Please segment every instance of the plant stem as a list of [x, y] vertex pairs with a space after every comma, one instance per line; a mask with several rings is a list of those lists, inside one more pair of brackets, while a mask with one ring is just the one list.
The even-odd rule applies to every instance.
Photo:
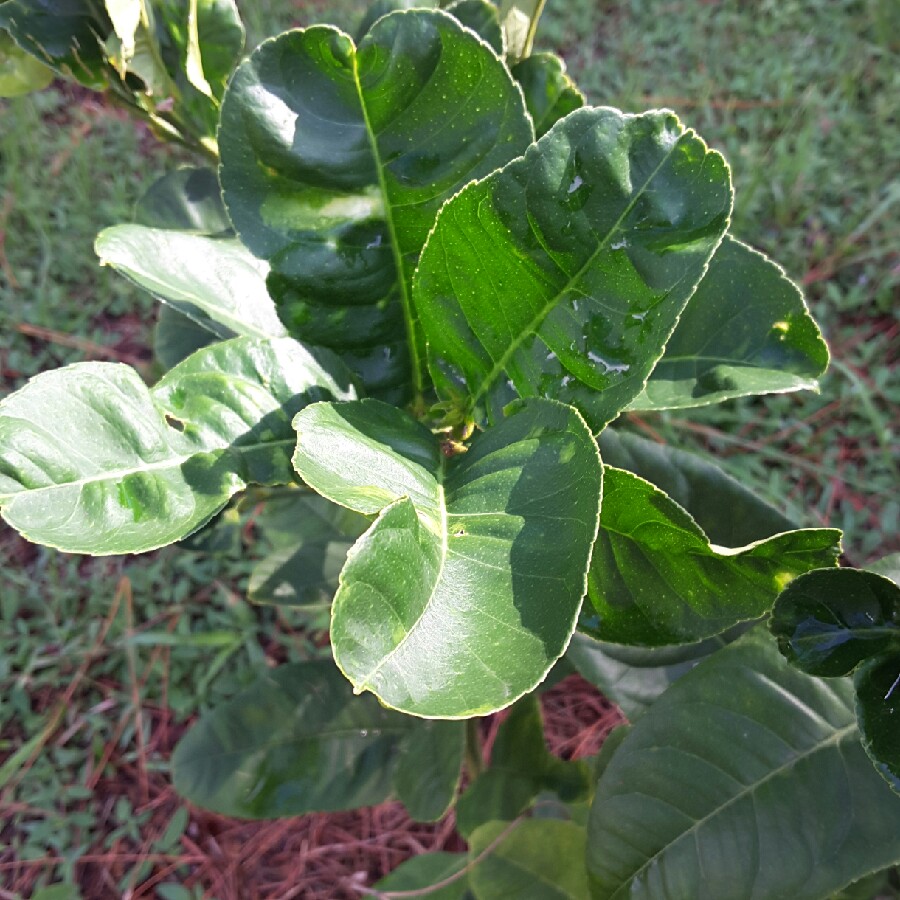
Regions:
[[476, 717], [466, 720], [465, 757], [466, 770], [472, 782], [484, 771], [484, 765], [479, 728], [479, 721]]

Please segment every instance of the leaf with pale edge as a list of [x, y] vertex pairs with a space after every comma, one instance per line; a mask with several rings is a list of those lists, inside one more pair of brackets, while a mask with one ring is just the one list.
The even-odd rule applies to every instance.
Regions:
[[522, 89], [528, 110], [533, 120], [537, 138], [543, 137], [555, 123], [585, 104], [585, 98], [567, 73], [564, 61], [555, 54], [545, 52], [531, 55], [511, 68], [512, 74]]
[[779, 266], [760, 253], [727, 235], [714, 254], [708, 269], [687, 306], [643, 392], [631, 404], [631, 409], [644, 410], [703, 406], [743, 396], [816, 389], [829, 361], [828, 348], [799, 291]]
[[79, 363], [39, 375], [0, 403], [0, 503], [4, 520], [30, 540], [65, 550], [100, 555], [143, 552], [177, 541], [200, 528], [249, 482], [280, 483], [292, 481], [290, 454], [295, 441], [290, 418], [307, 403], [329, 397], [346, 398], [355, 395], [347, 374], [337, 359], [325, 351], [311, 351], [290, 339], [262, 340], [239, 338], [200, 350], [171, 371], [150, 390], [131, 367], [112, 363]]
[[491, 422], [514, 396], [546, 396], [576, 406], [597, 433], [640, 393], [726, 229], [731, 208], [730, 175], [725, 161], [668, 111], [632, 116], [604, 108], [578, 110], [557, 124], [519, 159], [479, 182], [469, 185], [444, 206], [423, 252], [414, 282], [414, 299], [429, 346], [429, 367], [439, 394], [455, 419], [483, 412]]
[[789, 896], [795, 900], [820, 900], [866, 874], [897, 862], [900, 802], [873, 770], [858, 740], [851, 685], [847, 681], [815, 679], [790, 667], [764, 632], [755, 632], [708, 658], [674, 684], [630, 730], [599, 780], [588, 832], [588, 860], [593, 900], [698, 897], [737, 898]]
[[495, 427], [477, 436], [464, 454], [445, 459], [435, 436], [405, 413], [372, 400], [345, 404], [315, 404], [294, 419], [299, 441], [293, 463], [305, 481], [324, 496], [377, 519], [351, 551], [332, 610], [332, 644], [336, 661], [358, 691], [373, 690], [386, 705], [427, 717], [457, 718], [488, 713], [509, 705], [540, 682], [566, 649], [584, 593], [586, 570], [596, 532], [602, 473], [595, 444], [577, 412], [551, 400], [523, 403]]

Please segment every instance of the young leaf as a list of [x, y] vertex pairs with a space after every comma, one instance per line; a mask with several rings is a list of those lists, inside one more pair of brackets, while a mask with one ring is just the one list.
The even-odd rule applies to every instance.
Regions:
[[900, 801], [874, 772], [859, 742], [849, 682], [814, 679], [788, 666], [765, 633], [756, 632], [708, 658], [674, 684], [630, 730], [599, 780], [588, 831], [588, 864], [593, 898], [730, 897], [752, 885], [753, 896], [820, 900], [867, 873], [894, 863], [898, 856], [896, 835], [900, 832]]
[[786, 276], [781, 268], [762, 254], [726, 235], [682, 316], [642, 394], [631, 403], [631, 409], [667, 409], [708, 405], [741, 396], [817, 389], [817, 379], [824, 373], [829, 361], [828, 348], [797, 287]]
[[397, 400], [423, 385], [423, 345], [409, 296], [410, 275], [441, 204], [472, 179], [487, 174], [522, 153], [534, 136], [520, 93], [502, 62], [471, 32], [440, 10], [407, 10], [378, 19], [356, 47], [346, 34], [324, 25], [290, 32], [260, 46], [235, 74], [224, 100], [219, 138], [222, 158], [221, 176], [225, 202], [239, 235], [252, 252], [271, 261], [270, 287], [293, 334], [313, 342], [359, 355], [355, 365], [369, 387]]
[[299, 443], [293, 462], [304, 480], [318, 492], [363, 514], [380, 514], [350, 553], [333, 606], [332, 641], [335, 659], [358, 691], [372, 690], [389, 706], [424, 717], [457, 718], [487, 713], [508, 706], [542, 680], [568, 644], [584, 592], [587, 566], [596, 531], [602, 471], [591, 434], [575, 411], [550, 401], [530, 401], [472, 442], [468, 452], [446, 460], [434, 435], [405, 413], [375, 400], [346, 404], [316, 404], [295, 419]]
[[429, 345], [429, 365], [438, 392], [461, 418], [483, 409], [489, 422], [498, 419], [503, 406], [516, 396], [549, 396], [577, 407], [597, 433], [639, 394], [727, 226], [732, 203], [727, 163], [668, 112], [629, 116], [611, 109], [582, 109], [558, 123], [521, 158], [483, 180], [467, 186], [443, 208], [421, 258], [414, 285], [416, 304]]
[[4, 520], [31, 540], [65, 550], [100, 555], [143, 552], [179, 540], [201, 527], [250, 481], [275, 483], [293, 480], [289, 460], [294, 440], [290, 417], [309, 402], [327, 397], [351, 397], [355, 393], [339, 362], [325, 352], [311, 352], [290, 339], [263, 341], [240, 337], [199, 351], [167, 374], [154, 388], [148, 389], [133, 369], [117, 363], [79, 363], [39, 375], [0, 403], [0, 503]]
[[530, 55], [539, 20], [547, 0], [502, 0], [499, 10], [499, 14], [504, 33], [504, 43], [507, 49], [508, 60], [511, 65], [520, 61]]
[[840, 551], [840, 531], [832, 529], [808, 529], [792, 531], [734, 549], [714, 546], [690, 515], [655, 486], [631, 473], [605, 466], [605, 494], [600, 527], [591, 562], [588, 595], [600, 619], [596, 627], [598, 638], [614, 643], [651, 646], [688, 643], [710, 637], [739, 622], [760, 617], [770, 609], [788, 580], [814, 568], [835, 565]]
[[894, 652], [872, 659], [860, 668], [854, 678], [857, 697], [856, 710], [864, 746], [876, 769], [896, 793], [900, 794], [900, 652]]
[[[517, 823], [494, 849], [484, 855], [471, 871], [469, 877], [473, 892], [479, 900], [588, 900], [589, 896], [585, 859], [586, 837], [585, 829], [571, 822], [548, 819], [530, 819]], [[506, 822], [492, 822], [478, 828], [471, 837], [469, 851], [470, 861], [476, 859], [497, 841], [509, 826]]]
[[584, 106], [585, 98], [567, 73], [564, 61], [554, 54], [545, 52], [532, 55], [513, 66], [512, 74], [522, 89], [528, 110], [533, 120], [537, 138], [543, 137], [556, 122], [564, 118], [570, 113]]
[[871, 572], [852, 569], [825, 569], [807, 573], [791, 583], [776, 600], [769, 628], [777, 639], [780, 650], [791, 663], [809, 674], [827, 677], [848, 675], [869, 658], [885, 653], [900, 653], [900, 588], [890, 580]]
[[394, 778], [395, 792], [413, 819], [424, 822], [433, 822], [442, 818], [453, 803], [460, 780], [465, 741], [465, 724], [460, 722], [418, 720], [402, 745]]
[[329, 659], [281, 666], [203, 718], [179, 742], [172, 759], [174, 788], [190, 802], [224, 815], [258, 819], [298, 815], [309, 812], [350, 809], [382, 802], [390, 793], [393, 767], [400, 742], [415, 721], [382, 708], [373, 697], [356, 697]]

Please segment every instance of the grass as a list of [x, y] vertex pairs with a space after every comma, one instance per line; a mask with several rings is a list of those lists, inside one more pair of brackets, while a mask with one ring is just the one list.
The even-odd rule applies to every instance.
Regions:
[[[801, 283], [831, 345], [835, 362], [819, 393], [739, 401], [704, 410], [631, 417], [629, 426], [711, 455], [806, 526], [828, 523], [847, 529], [847, 555], [857, 564], [898, 547], [896, 415], [900, 394], [897, 317], [900, 157], [895, 138], [900, 90], [897, 7], [888, 0], [746, 1], [550, 0], [541, 44], [562, 51], [591, 101], [633, 110], [668, 105], [731, 160], [736, 188], [734, 233], [773, 255]], [[146, 854], [185, 853], [194, 827], [173, 798], [149, 790], [165, 781], [166, 757], [186, 716], [233, 692], [263, 666], [319, 652], [297, 621], [252, 607], [242, 599], [247, 565], [236, 552], [222, 560], [172, 549], [144, 558], [91, 560], [27, 546], [6, 531], [0, 537], [0, 736], [0, 866], [16, 859], [20, 867], [0, 869], [0, 896], [25, 896], [55, 882], [74, 895], [75, 861], [89, 852], [123, 860], [91, 871], [101, 896], [126, 896], [147, 874]], [[0, 106], [0, 394], [39, 371], [88, 357], [147, 363], [153, 302], [112, 273], [97, 269], [91, 247], [98, 229], [126, 219], [142, 190], [183, 156], [157, 144], [122, 115], [82, 92], [58, 88]], [[280, 28], [325, 19], [329, 4], [268, 2], [242, 4], [252, 44]], [[163, 900], [184, 900], [195, 895], [174, 883], [151, 890]], [[330, 5], [346, 28], [362, 4], [346, 0]]]

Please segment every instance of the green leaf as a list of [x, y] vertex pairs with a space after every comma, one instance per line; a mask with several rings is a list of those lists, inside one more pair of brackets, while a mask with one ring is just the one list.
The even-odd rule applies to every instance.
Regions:
[[900, 801], [874, 772], [859, 742], [849, 682], [814, 679], [788, 666], [764, 632], [756, 632], [708, 658], [674, 684], [630, 730], [600, 778], [589, 824], [587, 857], [594, 898], [768, 897], [819, 900], [863, 875], [893, 863], [898, 855], [896, 835], [900, 832]]
[[220, 129], [221, 177], [225, 201], [239, 235], [253, 252], [271, 262], [270, 288], [293, 335], [307, 341], [360, 355], [355, 365], [369, 389], [398, 402], [423, 385], [423, 344], [409, 295], [411, 273], [441, 204], [472, 179], [483, 176], [522, 153], [534, 136], [520, 93], [502, 62], [474, 35], [448, 14], [437, 10], [407, 10], [379, 18], [356, 47], [348, 36], [326, 25], [292, 31], [260, 46], [238, 69], [225, 96]]
[[0, 7], [0, 28], [8, 31], [18, 45], [37, 59], [61, 74], [70, 76], [89, 88], [104, 89], [107, 80], [106, 55], [102, 42], [112, 31], [112, 24], [102, 6], [66, 0], [6, 0]]
[[888, 555], [868, 565], [868, 569], [889, 579], [900, 587], [900, 552], [896, 552]]
[[290, 417], [309, 402], [327, 397], [351, 397], [354, 392], [338, 361], [325, 352], [311, 352], [290, 339], [263, 341], [240, 337], [199, 351], [167, 374], [155, 387], [149, 390], [132, 368], [115, 363], [79, 363], [41, 374], [0, 403], [0, 503], [4, 520], [28, 539], [69, 551], [100, 555], [143, 552], [177, 541], [200, 528], [249, 482], [278, 483], [292, 480], [290, 454], [294, 440]]
[[208, 346], [218, 340], [218, 336], [208, 328], [197, 323], [196, 318], [204, 319], [197, 310], [195, 317], [190, 317], [167, 305], [162, 305], [159, 309], [153, 340], [154, 355], [165, 371], [171, 369], [198, 350]]
[[329, 659], [281, 666], [200, 720], [177, 745], [172, 761], [175, 790], [194, 804], [221, 814], [256, 819], [298, 815], [309, 812], [350, 809], [380, 803], [390, 794], [392, 771], [398, 748], [412, 721], [382, 708], [374, 698], [356, 698]]
[[[477, 900], [588, 900], [589, 894], [585, 862], [586, 834], [585, 829], [573, 823], [551, 819], [532, 819], [519, 822], [497, 846], [475, 865], [469, 876], [471, 886]], [[473, 861], [495, 843], [509, 827], [506, 823], [492, 822], [481, 827], [471, 836], [469, 854]]]
[[253, 256], [237, 240], [215, 238], [188, 232], [126, 224], [104, 229], [97, 238], [95, 248], [102, 265], [112, 266], [130, 280], [218, 335], [225, 337], [232, 333], [265, 338], [283, 337], [286, 333], [266, 288], [267, 264]]
[[654, 484], [688, 512], [714, 544], [731, 547], [746, 545], [793, 529], [795, 525], [778, 511], [757, 497], [753, 492], [709, 461], [695, 454], [657, 443], [635, 435], [607, 429], [600, 436], [598, 442], [604, 462], [611, 466], [629, 471]]
[[5, 98], [16, 97], [44, 89], [51, 83], [54, 77], [53, 71], [29, 53], [19, 47], [6, 32], [0, 31], [0, 97]]
[[124, 78], [128, 63], [134, 54], [136, 33], [141, 22], [142, 12], [142, 0], [105, 0], [104, 5], [108, 16], [112, 24], [114, 32], [120, 43], [120, 58], [117, 66], [120, 76]]
[[548, 396], [577, 407], [597, 433], [639, 394], [727, 226], [731, 205], [730, 177], [725, 161], [668, 111], [631, 116], [606, 108], [579, 110], [567, 116], [517, 160], [483, 180], [467, 186], [443, 208], [421, 258], [414, 286], [416, 303], [429, 345], [429, 365], [438, 392], [460, 419], [472, 414], [495, 422], [504, 406], [515, 396]]
[[512, 74], [522, 89], [528, 110], [533, 119], [537, 138], [543, 137], [555, 123], [585, 105], [585, 98], [567, 73], [564, 61], [555, 54], [545, 52], [532, 55], [513, 66]]
[[204, 167], [181, 167], [161, 177], [153, 183], [136, 204], [134, 215], [135, 224], [153, 228], [159, 228], [213, 235], [230, 231], [231, 227], [221, 196], [217, 176], [212, 169]]
[[338, 586], [338, 578], [350, 547], [370, 524], [366, 518], [308, 492], [298, 491], [292, 495], [268, 500], [255, 523], [263, 539], [274, 546], [274, 550], [254, 567], [251, 573], [248, 590], [249, 598], [254, 602], [294, 606], [330, 603]]
[[333, 607], [332, 640], [335, 659], [358, 691], [372, 690], [389, 706], [427, 717], [456, 718], [488, 713], [507, 706], [539, 683], [562, 654], [570, 638], [584, 592], [584, 578], [596, 529], [602, 475], [594, 441], [575, 410], [547, 401], [525, 402], [501, 423], [476, 437], [466, 453], [445, 459], [435, 436], [404, 412], [375, 401], [316, 405], [295, 419], [299, 445], [293, 461], [302, 478], [318, 492], [361, 513], [380, 515], [351, 551]]
[[741, 621], [758, 618], [771, 608], [780, 592], [792, 578], [809, 570], [837, 564], [841, 533], [833, 529], [807, 529], [788, 532], [735, 549], [714, 546], [689, 514], [654, 485], [629, 472], [604, 466], [605, 494], [598, 537], [594, 548], [589, 577], [588, 595], [598, 615], [597, 637], [613, 643], [653, 646], [688, 643], [712, 636]]
[[504, 37], [499, 18], [497, 7], [488, 0], [457, 0], [446, 7], [446, 11], [452, 15], [462, 24], [473, 31], [487, 43], [499, 56], [503, 56], [505, 52]]
[[424, 822], [433, 822], [442, 818], [453, 803], [460, 780], [465, 740], [465, 724], [460, 722], [418, 720], [412, 728], [402, 747], [394, 778], [394, 787], [397, 795], [413, 819]]
[[[464, 869], [468, 862], [467, 854], [441, 852], [419, 854], [407, 860], [394, 870], [385, 878], [374, 885], [374, 889], [383, 893], [425, 889], [451, 878]], [[424, 894], [429, 900], [466, 900], [468, 887], [468, 878], [464, 875], [454, 879], [449, 885]]]
[[232, 0], [196, 0], [196, 25], [200, 59], [204, 78], [216, 100], [221, 100], [230, 76], [239, 62], [244, 49], [245, 32], [236, 3]]
[[856, 711], [865, 749], [878, 771], [896, 793], [900, 794], [900, 653], [891, 653], [876, 658], [868, 662], [859, 669], [854, 679], [857, 696]]
[[501, 0], [499, 14], [502, 24], [508, 59], [511, 64], [517, 63], [530, 55], [539, 20], [547, 0]]
[[769, 624], [782, 653], [791, 663], [809, 674], [827, 677], [848, 675], [867, 659], [887, 652], [900, 653], [900, 588], [890, 580], [875, 573], [847, 568], [812, 571], [793, 581], [778, 598]]
[[714, 254], [708, 269], [683, 314], [645, 388], [631, 404], [632, 410], [663, 409], [703, 406], [742, 396], [818, 389], [818, 380], [830, 361], [827, 346], [799, 291], [779, 266], [760, 253], [727, 235]]

